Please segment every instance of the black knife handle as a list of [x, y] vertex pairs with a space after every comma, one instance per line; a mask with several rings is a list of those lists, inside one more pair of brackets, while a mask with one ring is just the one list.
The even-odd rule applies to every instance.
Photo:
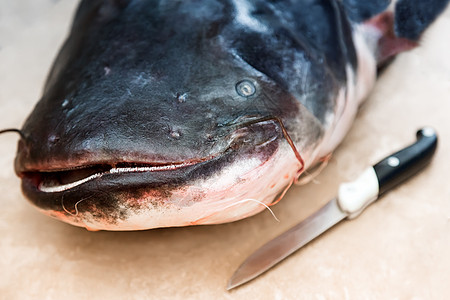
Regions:
[[417, 131], [417, 141], [411, 145], [397, 152], [382, 160], [373, 166], [379, 182], [379, 195], [393, 188], [424, 168], [431, 160], [437, 147], [438, 138], [435, 130], [430, 127], [425, 127]]

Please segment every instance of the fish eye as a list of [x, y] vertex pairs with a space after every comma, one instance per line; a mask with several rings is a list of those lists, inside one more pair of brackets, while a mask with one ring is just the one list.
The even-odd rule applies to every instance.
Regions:
[[248, 97], [254, 95], [256, 92], [256, 88], [254, 84], [248, 80], [242, 80], [236, 84], [236, 90], [239, 95], [243, 97]]

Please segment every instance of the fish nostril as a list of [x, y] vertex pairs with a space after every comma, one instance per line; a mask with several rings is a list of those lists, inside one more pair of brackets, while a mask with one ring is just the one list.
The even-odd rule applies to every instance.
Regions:
[[182, 134], [181, 130], [177, 129], [170, 129], [169, 132], [169, 136], [174, 139], [180, 139], [182, 135]]
[[177, 138], [181, 138], [179, 137], [181, 136], [179, 132], [175, 131], [174, 131], [170, 133], [171, 137], [179, 139]]
[[59, 141], [60, 138], [57, 136], [53, 134], [48, 137], [48, 142], [51, 144], [53, 144]]
[[104, 71], [104, 75], [107, 76], [111, 73], [111, 69], [110, 67], [106, 65], [106, 67], [105, 65], [103, 69]]
[[184, 93], [182, 94], [177, 92], [175, 96], [177, 100], [179, 103], [183, 103], [186, 102], [186, 101], [188, 97], [188, 93]]

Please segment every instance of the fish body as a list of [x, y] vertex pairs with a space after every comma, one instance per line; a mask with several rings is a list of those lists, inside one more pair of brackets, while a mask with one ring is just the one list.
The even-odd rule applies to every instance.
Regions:
[[[448, 1], [437, 1], [429, 12], [419, 11], [427, 20], [411, 25], [394, 23], [403, 15], [386, 12], [389, 1], [375, 1], [369, 4], [353, 1], [298, 1], [226, 0], [184, 1], [145, 0], [85, 1], [80, 4], [70, 33], [49, 74], [42, 97], [24, 124], [15, 164], [16, 173], [21, 177], [24, 194], [41, 212], [66, 222], [93, 230], [136, 230], [163, 227], [231, 222], [253, 215], [279, 200], [302, 172], [324, 160], [340, 143], [354, 120], [358, 107], [374, 85], [378, 65], [398, 52], [415, 46], [418, 36], [445, 6]], [[392, 31], [395, 24], [397, 36]]]

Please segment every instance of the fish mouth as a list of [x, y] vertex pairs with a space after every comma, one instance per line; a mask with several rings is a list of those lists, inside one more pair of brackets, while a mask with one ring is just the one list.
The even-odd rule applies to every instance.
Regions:
[[[211, 173], [214, 168], [219, 169], [238, 156], [251, 156], [258, 155], [261, 161], [267, 161], [274, 153], [278, 147], [278, 139], [281, 135], [281, 130], [276, 122], [264, 119], [254, 121], [242, 122], [240, 126], [225, 138], [229, 141], [222, 143], [219, 149], [202, 157], [194, 158], [171, 162], [163, 161], [110, 161], [103, 159], [99, 161], [86, 159], [75, 161], [54, 162], [30, 164], [16, 166], [16, 172], [22, 180], [25, 193], [32, 191], [33, 194], [54, 194], [79, 190], [85, 187], [89, 188], [93, 181], [103, 183], [113, 178], [142, 175], [147, 178], [152, 176], [161, 180], [155, 180], [162, 184], [165, 178], [169, 182], [184, 183], [190, 179]], [[197, 172], [194, 170], [203, 168], [207, 170]], [[122, 184], [126, 185], [128, 180], [124, 180]], [[255, 155], [255, 146], [259, 151]], [[152, 178], [149, 183], [153, 182]]]
[[57, 193], [67, 191], [94, 180], [110, 175], [123, 175], [133, 173], [156, 172], [171, 171], [192, 166], [209, 161], [218, 155], [208, 157], [180, 162], [166, 163], [148, 163], [122, 162], [111, 164], [106, 164], [102, 163], [76, 167], [67, 169], [58, 169], [48, 170], [30, 171], [22, 172], [19, 176], [34, 187], [37, 190], [44, 193]]

